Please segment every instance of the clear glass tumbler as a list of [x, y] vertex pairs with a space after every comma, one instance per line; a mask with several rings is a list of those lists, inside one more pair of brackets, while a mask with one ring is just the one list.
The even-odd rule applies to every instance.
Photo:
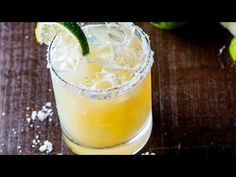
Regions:
[[47, 59], [50, 70], [60, 123], [63, 132], [64, 140], [74, 153], [79, 154], [135, 154], [145, 145], [150, 136], [152, 128], [152, 112], [151, 89], [151, 69], [153, 62], [153, 54], [147, 34], [139, 27], [131, 23], [85, 23], [82, 28], [88, 40], [90, 48], [90, 54], [86, 56], [82, 56], [80, 52], [80, 48], [70, 41], [63, 41], [60, 36], [56, 35], [48, 48], [48, 54]]

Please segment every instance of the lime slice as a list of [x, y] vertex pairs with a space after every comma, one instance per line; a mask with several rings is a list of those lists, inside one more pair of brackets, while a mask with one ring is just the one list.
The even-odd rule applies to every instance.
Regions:
[[226, 28], [228, 31], [229, 29], [229, 31], [232, 35], [236, 35], [236, 22], [220, 22], [220, 24]]
[[186, 22], [150, 22], [152, 25], [156, 27], [161, 29], [165, 29], [169, 30], [170, 29], [174, 29], [184, 25]]
[[68, 39], [68, 41], [72, 39], [73, 40], [78, 41], [81, 48], [82, 52], [83, 55], [87, 55], [89, 52], [89, 47], [86, 36], [80, 27], [76, 22], [38, 22], [35, 31], [36, 39], [39, 43], [49, 45], [55, 36], [60, 33], [61, 36], [63, 36], [63, 38]]
[[236, 61], [236, 35], [232, 40], [229, 47], [229, 51], [231, 56], [234, 61]]

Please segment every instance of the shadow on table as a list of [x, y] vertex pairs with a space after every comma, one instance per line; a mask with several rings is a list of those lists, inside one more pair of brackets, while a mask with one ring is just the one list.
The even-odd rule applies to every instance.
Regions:
[[217, 41], [220, 39], [225, 39], [227, 35], [231, 34], [224, 28], [224, 27], [219, 24], [219, 22], [189, 22], [184, 26], [175, 30], [173, 30], [175, 34], [179, 37], [194, 41], [205, 42], [211, 41], [213, 40]]

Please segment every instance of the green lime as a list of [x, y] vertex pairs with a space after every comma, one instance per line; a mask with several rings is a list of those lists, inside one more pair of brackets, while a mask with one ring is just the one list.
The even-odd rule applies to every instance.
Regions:
[[186, 22], [150, 22], [152, 25], [156, 27], [161, 29], [165, 29], [169, 30], [170, 29], [174, 29], [182, 26], [186, 24]]
[[54, 37], [59, 33], [67, 40], [68, 38], [68, 41], [72, 39], [78, 42], [81, 48], [82, 52], [83, 55], [87, 55], [89, 52], [89, 47], [86, 36], [80, 27], [76, 22], [38, 22], [35, 31], [36, 38], [39, 43], [49, 45]]
[[231, 41], [229, 48], [229, 51], [231, 56], [234, 61], [236, 61], [236, 35]]

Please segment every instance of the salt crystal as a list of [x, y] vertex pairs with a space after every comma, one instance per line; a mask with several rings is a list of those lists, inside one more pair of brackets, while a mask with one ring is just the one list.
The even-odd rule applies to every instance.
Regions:
[[52, 118], [49, 118], [49, 122], [52, 122]]
[[25, 114], [26, 117], [30, 116], [28, 115], [30, 114]]
[[26, 121], [29, 123], [31, 120], [31, 118], [26, 118]]
[[49, 117], [52, 111], [52, 109], [48, 109], [44, 116], [45, 116], [45, 118]]
[[21, 149], [21, 146], [19, 145], [18, 144], [17, 149]]
[[43, 152], [50, 153], [53, 149], [52, 143], [47, 140], [43, 142], [45, 143], [39, 147], [40, 152]]
[[36, 140], [34, 138], [32, 141], [33, 144], [36, 144]]
[[38, 139], [39, 139], [39, 135], [36, 135], [35, 138]]
[[44, 121], [46, 117], [45, 118], [45, 113], [42, 111], [38, 111], [38, 115], [37, 116], [40, 121]]
[[30, 124], [31, 129], [33, 126], [33, 124]]
[[38, 126], [37, 124], [36, 128], [40, 128], [39, 124]]
[[13, 134], [16, 135], [16, 131], [14, 131]]
[[26, 110], [30, 110], [30, 107], [26, 107]]
[[40, 152], [43, 152], [47, 150], [47, 146], [43, 144], [43, 146], [42, 144], [39, 148]]
[[146, 153], [142, 153], [141, 155], [150, 155], [150, 153], [148, 152], [144, 152]]
[[5, 112], [2, 112], [2, 116], [5, 116]]
[[24, 129], [22, 127], [21, 132], [24, 132]]
[[52, 109], [49, 108], [53, 105], [52, 104], [51, 102], [47, 102], [43, 107], [42, 105], [42, 109], [37, 112], [35, 111], [33, 111], [31, 116], [32, 120], [40, 119], [38, 120], [43, 121], [50, 116], [54, 115], [53, 114], [53, 113]]
[[48, 91], [51, 92], [53, 90], [49, 88]]
[[219, 50], [218, 55], [219, 57], [221, 55], [226, 47], [224, 44]]
[[2, 143], [1, 146], [2, 146], [6, 145]]
[[34, 145], [30, 146], [33, 148], [36, 146]]
[[52, 111], [52, 109], [48, 109], [47, 112], [47, 113], [51, 113]]
[[44, 140], [44, 144], [48, 146], [52, 146], [52, 143], [50, 141], [46, 140], [45, 142]]
[[47, 102], [42, 108], [45, 112], [48, 111], [48, 107], [49, 109], [52, 105], [52, 103], [51, 102]]
[[29, 36], [27, 35], [26, 34], [25, 39], [29, 39]]
[[22, 153], [22, 150], [21, 149], [17, 152]]
[[16, 131], [14, 130], [16, 129], [12, 128], [12, 132]]
[[42, 110], [46, 112], [48, 109], [45, 105], [42, 107]]
[[52, 105], [52, 103], [51, 102], [47, 102], [46, 105], [47, 107], [51, 107]]
[[37, 117], [37, 112], [35, 111], [33, 111], [31, 115], [32, 120], [35, 120]]

